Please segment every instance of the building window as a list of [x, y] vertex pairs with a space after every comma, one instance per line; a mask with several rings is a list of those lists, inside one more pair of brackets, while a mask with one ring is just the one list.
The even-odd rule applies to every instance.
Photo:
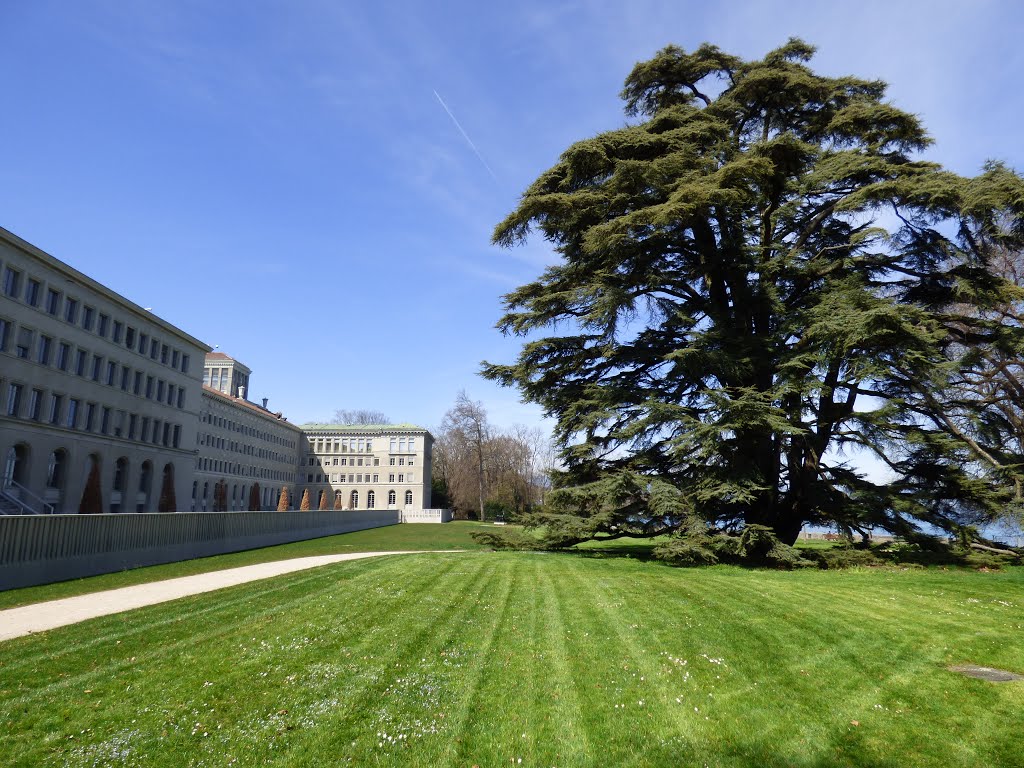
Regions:
[[101, 312], [98, 317], [98, 321], [97, 334], [102, 337], [106, 338], [108, 330], [110, 318]]
[[125, 342], [125, 346], [130, 350], [134, 348], [136, 333], [136, 331], [133, 327], [129, 326], [126, 329]]
[[397, 443], [397, 439], [395, 438], [390, 438], [390, 452], [394, 453], [395, 451], [396, 453]]
[[390, 474], [388, 475], [389, 479], [388, 483], [394, 483], [395, 481], [395, 476], [394, 474]]
[[11, 321], [0, 317], [0, 351], [6, 351], [8, 338], [11, 326]]
[[377, 483], [379, 480], [379, 475], [377, 474], [373, 474], [372, 478], [372, 482]]
[[173, 434], [172, 443], [173, 447], [178, 448], [180, 447], [180, 437], [181, 429], [180, 425], [174, 425], [173, 430]]
[[65, 302], [64, 315], [65, 321], [71, 324], [76, 323], [78, 308], [78, 300], [68, 297]]
[[71, 398], [69, 401], [65, 424], [69, 429], [77, 429], [77, 420], [80, 403], [79, 399]]
[[190, 360], [188, 354], [182, 354], [181, 359], [181, 371], [184, 373], [188, 373]]
[[51, 394], [49, 422], [54, 425], [59, 424], [62, 409], [63, 395]]
[[56, 317], [59, 311], [61, 294], [52, 288], [48, 289], [45, 307], [47, 313]]
[[106, 380], [106, 384], [110, 386], [114, 385], [116, 379], [117, 365], [114, 361], [108, 361], [107, 365]]
[[157, 380], [157, 391], [156, 399], [161, 402], [162, 402], [164, 398], [165, 386], [165, 382], [162, 380]]
[[86, 410], [85, 424], [84, 427], [85, 431], [92, 432], [94, 427], [96, 407], [95, 403], [87, 403]]
[[136, 435], [137, 424], [138, 418], [136, 414], [131, 414], [129, 418], [128, 439], [134, 440]]
[[140, 333], [139, 338], [138, 353], [141, 355], [146, 355], [148, 348], [148, 335], [144, 333]]
[[375, 492], [371, 489], [367, 494], [367, 508], [372, 510], [375, 506]]
[[8, 388], [7, 415], [16, 418], [19, 414], [23, 388], [21, 384], [11, 383]]
[[411, 437], [408, 440], [408, 452], [415, 452], [415, 438]]
[[405, 474], [399, 473], [398, 476], [398, 482], [401, 483], [405, 482], [404, 475]]
[[113, 324], [113, 329], [112, 342], [120, 344], [123, 336], [124, 326], [122, 322], [115, 320]]
[[88, 354], [85, 350], [80, 349], [77, 353], [75, 371], [76, 375], [84, 377], [85, 373]]
[[153, 394], [154, 380], [153, 376], [146, 376], [146, 384], [145, 397], [148, 399], [152, 399]]
[[177, 368], [179, 364], [179, 350], [172, 350], [171, 367], [173, 368]]
[[389, 461], [389, 465], [391, 466], [395, 466], [396, 464], [396, 458], [394, 457], [390, 457]]
[[93, 355], [93, 359], [91, 373], [91, 379], [99, 383], [103, 359], [100, 355]]
[[150, 421], [149, 417], [142, 417], [139, 438], [140, 442], [146, 442], [148, 438]]
[[358, 491], [353, 490], [350, 495], [350, 509], [357, 509], [359, 501], [359, 496]]
[[411, 490], [407, 490], [405, 494], [405, 505], [410, 507], [413, 503], [413, 493]]
[[132, 390], [135, 395], [140, 395], [141, 392], [142, 378], [143, 375], [141, 371], [137, 371], [134, 373], [134, 377]]
[[110, 414], [111, 412], [109, 407], [102, 407], [100, 433], [106, 435], [109, 431]]
[[62, 371], [66, 371], [68, 366], [70, 355], [70, 345], [64, 342], [61, 342], [58, 347], [56, 366]]
[[82, 322], [82, 328], [88, 331], [91, 331], [94, 325], [95, 317], [95, 310], [87, 305], [83, 307]]
[[396, 491], [392, 489], [388, 493], [388, 506], [392, 507], [396, 505]]
[[39, 303], [41, 290], [41, 283], [37, 280], [30, 278], [27, 283], [25, 299], [27, 304], [33, 307], [37, 307]]
[[37, 362], [43, 365], [48, 365], [50, 361], [51, 350], [52, 346], [52, 339], [46, 335], [40, 334], [38, 348]]
[[10, 267], [6, 267], [4, 274], [3, 290], [6, 295], [16, 300], [19, 294], [21, 273]]
[[167, 365], [169, 360], [169, 347], [165, 344], [161, 344], [161, 351], [160, 355], [162, 364]]
[[33, 331], [26, 328], [19, 328], [18, 335], [15, 347], [15, 352], [16, 356], [22, 359], [28, 359], [29, 357], [33, 339]]
[[151, 342], [150, 349], [150, 356], [152, 360], [156, 360], [159, 354], [159, 348], [160, 346], [158, 341], [155, 337]]
[[404, 466], [405, 464], [405, 458], [401, 456], [398, 460], [398, 465], [400, 466]]
[[127, 365], [123, 365], [121, 369], [121, 389], [126, 392], [129, 391], [131, 384], [131, 370]]
[[177, 408], [184, 408], [184, 402], [185, 392], [184, 388], [179, 388], [177, 394]]

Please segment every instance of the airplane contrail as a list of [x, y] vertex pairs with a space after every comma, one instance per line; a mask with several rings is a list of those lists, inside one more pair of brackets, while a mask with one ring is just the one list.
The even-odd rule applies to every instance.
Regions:
[[491, 176], [496, 182], [500, 181], [485, 160], [480, 152], [437, 91], [433, 90], [435, 96], [475, 154]]

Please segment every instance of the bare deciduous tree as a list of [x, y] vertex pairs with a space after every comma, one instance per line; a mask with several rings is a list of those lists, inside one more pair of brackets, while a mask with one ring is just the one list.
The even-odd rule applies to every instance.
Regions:
[[335, 411], [333, 419], [333, 423], [351, 425], [378, 425], [391, 423], [387, 415], [380, 411], [361, 409], [352, 410], [340, 409]]

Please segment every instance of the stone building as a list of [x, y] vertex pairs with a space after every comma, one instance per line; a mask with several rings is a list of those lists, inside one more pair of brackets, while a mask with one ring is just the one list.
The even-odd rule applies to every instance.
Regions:
[[303, 434], [302, 459], [297, 480], [300, 493], [308, 487], [312, 506], [317, 508], [323, 495], [327, 495], [329, 508], [352, 509], [388, 509], [409, 510], [430, 508], [432, 436], [426, 429], [409, 424], [387, 425], [352, 425], [306, 424], [301, 427]]
[[[266, 407], [253, 404], [244, 397], [250, 370], [222, 353], [213, 353], [206, 356], [206, 381], [212, 369], [217, 371], [218, 388], [204, 386], [202, 390], [195, 469], [191, 506], [192, 511], [212, 511], [214, 488], [218, 482], [225, 482], [227, 511], [249, 510], [252, 486], [258, 483], [259, 509], [276, 509], [281, 488], [289, 486], [294, 508], [294, 484], [299, 454], [303, 441], [303, 432], [279, 413], [271, 413]], [[227, 374], [221, 386], [220, 369], [233, 373], [244, 370], [245, 384], [232, 384]]]
[[191, 492], [201, 386], [199, 362], [209, 349], [207, 345], [7, 231], [0, 228], [0, 451], [5, 512], [20, 504], [27, 511], [77, 512], [89, 474], [98, 472], [103, 512], [156, 511], [161, 495], [172, 489], [179, 509]]
[[97, 474], [102, 512], [213, 511], [215, 486], [224, 483], [227, 511], [248, 510], [253, 484], [259, 484], [258, 508], [275, 510], [281, 489], [288, 486], [293, 509], [308, 487], [316, 509], [321, 492], [328, 495], [330, 508], [419, 510], [430, 507], [431, 436], [426, 430], [410, 425], [343, 426], [319, 425], [295, 426], [281, 415], [248, 401], [251, 370], [0, 227], [0, 459], [0, 514], [79, 512], [89, 476]]

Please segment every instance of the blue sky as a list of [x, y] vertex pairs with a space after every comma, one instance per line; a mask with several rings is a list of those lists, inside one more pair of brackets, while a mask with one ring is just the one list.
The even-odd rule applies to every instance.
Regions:
[[[483, 401], [496, 425], [539, 424], [540, 410], [477, 376], [480, 360], [513, 360], [519, 343], [494, 331], [502, 294], [535, 277], [552, 258], [541, 240], [508, 252], [489, 245], [492, 228], [514, 207], [520, 194], [571, 142], [625, 123], [617, 93], [632, 66], [671, 42], [689, 49], [709, 40], [733, 54], [756, 58], [795, 34], [820, 47], [814, 66], [822, 72], [885, 78], [894, 103], [921, 116], [937, 143], [927, 155], [963, 174], [975, 173], [987, 157], [1024, 169], [1022, 7], [1016, 2], [644, 2], [405, 2], [97, 0], [0, 0], [2, 115], [0, 119], [0, 224], [253, 368], [251, 399], [266, 398], [295, 422], [327, 419], [337, 408], [384, 410], [392, 419], [436, 426], [461, 388]], [[480, 154], [475, 152], [436, 97], [440, 96]]]

